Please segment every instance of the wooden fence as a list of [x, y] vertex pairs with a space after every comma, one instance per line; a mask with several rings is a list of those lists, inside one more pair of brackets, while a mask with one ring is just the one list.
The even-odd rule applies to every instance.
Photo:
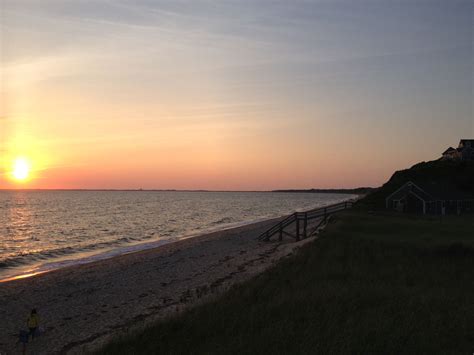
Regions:
[[[274, 235], [278, 234], [279, 241], [282, 241], [284, 235], [294, 238], [297, 241], [309, 237], [327, 220], [328, 216], [335, 213], [352, 207], [355, 201], [347, 201], [344, 202], [303, 212], [295, 212], [275, 225], [259, 236], [258, 240], [265, 241], [269, 241]], [[309, 228], [310, 222], [317, 219], [320, 219], [316, 226]], [[295, 227], [295, 234], [290, 233], [288, 230], [294, 223]]]

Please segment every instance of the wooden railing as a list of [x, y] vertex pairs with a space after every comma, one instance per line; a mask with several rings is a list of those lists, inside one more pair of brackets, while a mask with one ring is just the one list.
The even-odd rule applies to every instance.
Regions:
[[[352, 207], [355, 201], [347, 201], [344, 202], [303, 212], [295, 212], [275, 225], [259, 236], [258, 240], [265, 241], [269, 241], [271, 237], [278, 233], [279, 241], [282, 241], [284, 235], [294, 238], [297, 241], [308, 237], [315, 233], [322, 223], [323, 223], [327, 220], [328, 216], [335, 213]], [[295, 223], [295, 235], [285, 230]], [[316, 226], [309, 227], [310, 221], [314, 220], [319, 219], [316, 224]]]

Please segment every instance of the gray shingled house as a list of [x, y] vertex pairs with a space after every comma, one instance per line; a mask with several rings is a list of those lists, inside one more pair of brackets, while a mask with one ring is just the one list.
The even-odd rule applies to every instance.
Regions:
[[447, 183], [426, 183], [420, 184], [412, 181], [408, 181], [395, 191], [386, 197], [386, 208], [396, 210], [402, 212], [432, 215], [461, 214], [474, 212], [474, 197], [454, 185]]

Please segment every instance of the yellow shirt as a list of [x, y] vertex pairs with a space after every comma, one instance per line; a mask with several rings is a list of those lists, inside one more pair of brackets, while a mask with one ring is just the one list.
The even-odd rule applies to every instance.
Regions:
[[38, 327], [39, 322], [39, 318], [37, 314], [32, 314], [28, 319], [27, 324], [29, 328], [34, 328]]

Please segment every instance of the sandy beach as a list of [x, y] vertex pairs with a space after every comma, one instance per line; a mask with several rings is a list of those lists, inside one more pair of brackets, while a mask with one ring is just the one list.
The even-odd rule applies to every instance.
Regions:
[[42, 354], [69, 353], [73, 354], [86, 353], [97, 349], [112, 337], [135, 331], [161, 318], [174, 315], [187, 308], [215, 297], [233, 285], [253, 277], [283, 258], [293, 253], [296, 249], [314, 238], [310, 238], [297, 243], [290, 240], [282, 242], [259, 242], [256, 237], [280, 219], [274, 219], [191, 238], [156, 248], [120, 256], [88, 264], [65, 268], [28, 278], [0, 284], [1, 319], [0, 328], [0, 354], [21, 354], [21, 346], [16, 344], [19, 330], [26, 328], [26, 319], [31, 309], [36, 308], [39, 312], [44, 333], [27, 347], [27, 353]]

